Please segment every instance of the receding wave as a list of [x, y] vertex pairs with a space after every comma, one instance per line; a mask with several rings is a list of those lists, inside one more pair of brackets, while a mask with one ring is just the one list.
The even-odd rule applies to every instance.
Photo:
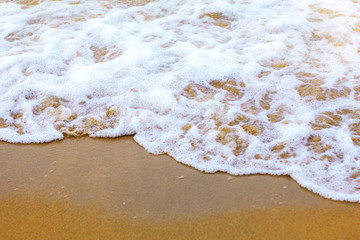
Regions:
[[334, 1], [306, 0], [302, 1], [258, 0], [253, 1], [211, 0], [138, 1], [32, 0], [0, 1], [0, 140], [17, 143], [46, 142], [70, 136], [113, 137], [124, 135], [134, 135], [137, 142], [154, 154], [167, 153], [179, 161], [206, 172], [223, 171], [239, 175], [260, 173], [267, 174], [290, 175], [303, 186], [328, 198], [360, 203], [360, 2], [356, 0]]

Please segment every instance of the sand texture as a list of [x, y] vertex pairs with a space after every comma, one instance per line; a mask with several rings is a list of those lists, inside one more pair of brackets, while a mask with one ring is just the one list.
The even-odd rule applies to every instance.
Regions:
[[360, 205], [356, 203], [339, 202], [325, 199], [302, 188], [287, 176], [247, 176], [237, 177], [222, 173], [206, 174], [181, 164], [166, 155], [158, 156], [150, 155], [129, 136], [114, 139], [70, 138], [52, 143], [23, 145], [4, 143], [0, 144], [0, 240], [35, 239], [167, 239], [359, 239]]

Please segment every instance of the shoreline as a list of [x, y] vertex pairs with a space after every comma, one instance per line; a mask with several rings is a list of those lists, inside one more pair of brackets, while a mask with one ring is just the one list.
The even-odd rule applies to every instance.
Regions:
[[[356, 203], [342, 202], [326, 199], [301, 187], [288, 176], [253, 175], [249, 176], [234, 176], [224, 173], [204, 173], [180, 163], [166, 155], [155, 156], [148, 153], [133, 140], [131, 136], [112, 139], [84, 138], [69, 138], [49, 143], [24, 145], [0, 142], [0, 182], [5, 183], [0, 186], [0, 233], [0, 239], [42, 239], [49, 236], [53, 239], [117, 239], [120, 235], [126, 239], [168, 239], [170, 233], [173, 239], [197, 238], [202, 239], [218, 239], [221, 233], [231, 237], [240, 236], [250, 239], [265, 237], [271, 239], [288, 238], [292, 236], [298, 239], [323, 239], [330, 236], [334, 239], [354, 238], [360, 234], [356, 224], [360, 219], [360, 205]], [[214, 234], [210, 233], [208, 229], [214, 229]]]

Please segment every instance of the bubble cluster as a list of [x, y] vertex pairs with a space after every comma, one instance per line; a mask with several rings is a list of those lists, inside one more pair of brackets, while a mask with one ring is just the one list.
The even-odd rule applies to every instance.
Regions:
[[282, 1], [184, 0], [123, 0], [119, 1], [105, 0], [90, 1], [80, 0], [0, 0], [0, 123], [0, 140], [19, 143], [46, 142], [69, 136], [114, 137], [124, 135], [134, 135], [135, 140], [150, 152], [156, 154], [167, 153], [179, 161], [206, 172], [223, 171], [238, 175], [258, 174], [290, 175], [304, 187], [332, 199], [360, 202], [360, 69], [360, 6], [358, 1], [312, 0], [297, 1], [293, 0]]

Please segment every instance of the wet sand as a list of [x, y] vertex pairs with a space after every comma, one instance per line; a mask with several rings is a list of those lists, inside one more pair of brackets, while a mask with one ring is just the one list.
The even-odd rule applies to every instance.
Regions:
[[333, 201], [325, 199], [302, 188], [288, 176], [247, 176], [235, 177], [224, 173], [206, 174], [179, 163], [166, 155], [156, 156], [149, 154], [129, 137], [113, 139], [69, 138], [51, 143], [23, 145], [0, 143], [0, 240], [33, 239], [358, 239], [360, 235], [360, 204]]

